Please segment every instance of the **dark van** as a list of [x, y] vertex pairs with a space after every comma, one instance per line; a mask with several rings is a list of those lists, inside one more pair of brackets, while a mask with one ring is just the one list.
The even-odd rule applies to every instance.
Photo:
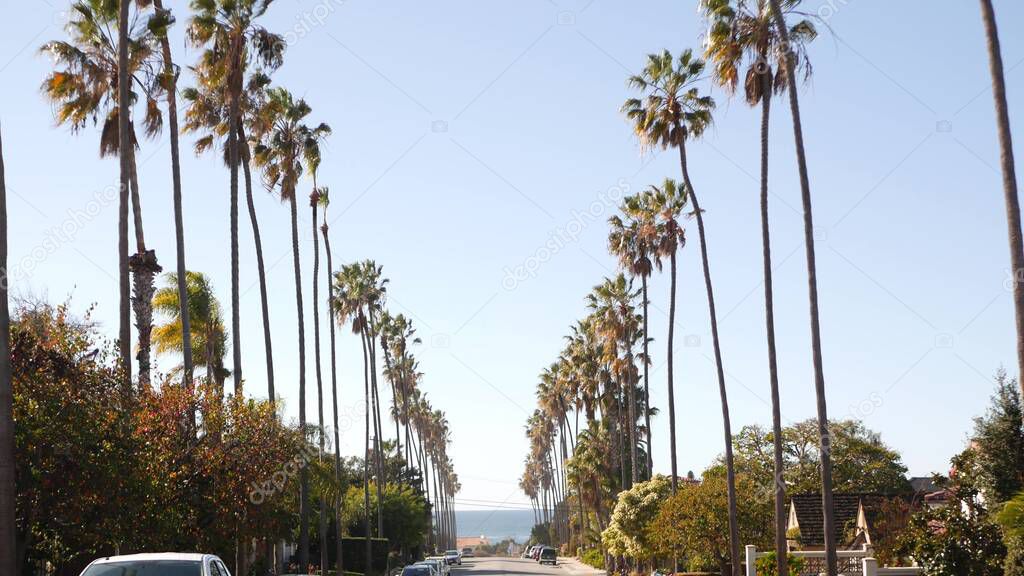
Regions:
[[539, 559], [539, 563], [542, 564], [550, 563], [552, 566], [557, 565], [557, 551], [553, 548], [543, 548], [540, 553]]

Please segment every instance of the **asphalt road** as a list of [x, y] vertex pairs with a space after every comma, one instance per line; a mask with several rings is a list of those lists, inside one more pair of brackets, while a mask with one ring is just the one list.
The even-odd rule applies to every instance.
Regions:
[[487, 557], [489, 558], [464, 558], [462, 566], [453, 566], [450, 576], [503, 576], [507, 575], [554, 576], [588, 576], [596, 572], [586, 567], [578, 566], [577, 563], [559, 558], [559, 564], [555, 566], [547, 565], [541, 565], [532, 559]]

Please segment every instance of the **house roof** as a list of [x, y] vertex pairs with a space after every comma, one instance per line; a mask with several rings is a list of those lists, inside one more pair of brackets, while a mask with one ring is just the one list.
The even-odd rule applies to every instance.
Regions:
[[941, 489], [936, 484], [933, 477], [910, 477], [909, 482], [913, 493], [918, 494], [929, 494], [937, 491]]
[[[799, 526], [801, 543], [806, 546], [820, 546], [824, 544], [824, 531], [822, 496], [818, 493], [792, 494], [791, 501]], [[847, 526], [856, 523], [861, 498], [862, 494], [853, 494], [835, 493], [833, 497], [833, 506], [835, 522], [834, 541], [841, 544], [844, 540], [843, 535]]]
[[[873, 493], [834, 493], [833, 498], [835, 525], [834, 529], [835, 541], [839, 547], [855, 546], [863, 542], [862, 534], [858, 533], [857, 527], [866, 528], [872, 541], [876, 541], [883, 534], [875, 534], [875, 527], [883, 524], [890, 524], [898, 519], [894, 517], [899, 509], [909, 509], [913, 507], [914, 497], [908, 494], [892, 495]], [[821, 497], [819, 493], [794, 494], [791, 499], [793, 508], [800, 529], [801, 543], [806, 546], [824, 546], [824, 535]], [[858, 516], [862, 507], [864, 514], [864, 526], [858, 526]], [[892, 504], [898, 501], [903, 501], [901, 506], [893, 508]]]

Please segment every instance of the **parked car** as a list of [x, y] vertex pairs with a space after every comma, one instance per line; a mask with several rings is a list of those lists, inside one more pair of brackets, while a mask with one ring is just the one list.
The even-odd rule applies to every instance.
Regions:
[[474, 552], [472, 547], [464, 547], [461, 552], [461, 556], [464, 558], [473, 558], [474, 556]]
[[532, 559], [539, 561], [540, 557], [540, 552], [547, 546], [543, 545], [536, 545], [531, 555]]
[[445, 551], [444, 556], [446, 562], [450, 565], [454, 564], [461, 565], [462, 563], [462, 558], [458, 550], [453, 549]]
[[429, 561], [425, 560], [423, 561], [417, 562], [412, 565], [414, 567], [421, 567], [425, 568], [430, 571], [430, 576], [442, 576], [439, 565], [434, 561]]
[[553, 566], [557, 565], [557, 552], [554, 548], [546, 547], [540, 551], [539, 560], [538, 560], [540, 564], [550, 564]]
[[431, 566], [417, 564], [407, 566], [402, 569], [401, 576], [437, 576]]
[[80, 576], [121, 576], [127, 574], [134, 576], [231, 576], [224, 562], [216, 555], [193, 553], [152, 553], [105, 557], [95, 560], [86, 567]]
[[444, 556], [431, 556], [426, 558], [423, 562], [433, 562], [436, 566], [436, 568], [440, 576], [449, 576], [450, 568]]

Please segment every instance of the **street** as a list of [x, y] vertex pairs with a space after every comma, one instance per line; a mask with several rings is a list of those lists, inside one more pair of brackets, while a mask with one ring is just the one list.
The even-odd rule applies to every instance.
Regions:
[[455, 566], [452, 570], [452, 576], [486, 576], [519, 575], [574, 576], [595, 576], [605, 573], [582, 564], [576, 561], [559, 557], [559, 562], [557, 566], [541, 565], [532, 559], [515, 558], [483, 557], [481, 558], [464, 558], [462, 566]]

